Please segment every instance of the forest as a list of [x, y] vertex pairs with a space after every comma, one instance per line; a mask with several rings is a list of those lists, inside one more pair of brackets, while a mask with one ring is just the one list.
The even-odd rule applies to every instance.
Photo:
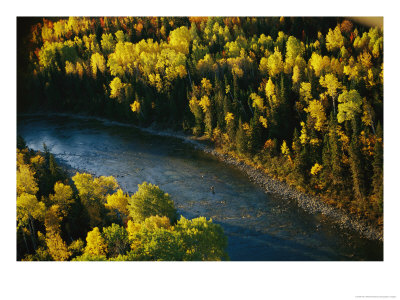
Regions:
[[94, 177], [90, 174], [78, 172], [70, 178], [64, 169], [59, 166], [45, 144], [43, 152], [36, 152], [27, 148], [23, 139], [19, 138], [17, 152], [17, 259], [27, 261], [107, 261], [152, 261], [156, 260], [169, 261], [229, 260], [226, 250], [227, 239], [221, 226], [204, 217], [200, 217], [190, 220], [178, 215], [171, 197], [155, 185], [145, 182], [139, 185], [137, 192], [130, 196], [120, 188], [115, 178], [111, 176]]
[[[17, 112], [44, 110], [94, 115], [146, 127], [151, 125], [161, 129], [179, 130], [212, 142], [217, 149], [240, 159], [293, 186], [376, 226], [383, 226], [383, 30], [379, 27], [368, 27], [346, 18], [263, 17], [81, 17], [53, 18], [18, 18], [17, 57]], [[17, 186], [18, 200], [33, 211], [18, 213], [19, 236], [25, 245], [21, 252], [29, 259], [45, 258], [64, 259], [158, 259], [188, 260], [193, 259], [225, 259], [224, 240], [218, 226], [205, 219], [177, 220], [171, 200], [155, 186], [145, 183], [139, 187], [138, 195], [129, 196], [119, 189], [115, 179], [105, 177], [93, 178], [88, 174], [76, 174], [72, 179], [74, 188], [68, 184], [49, 153], [35, 154], [20, 147], [18, 151], [18, 171], [25, 176], [21, 187]], [[133, 208], [141, 193], [154, 193], [166, 202], [161, 211], [144, 216]], [[194, 249], [189, 232], [199, 230], [208, 240], [207, 234], [218, 235], [216, 250]], [[78, 220], [86, 220], [81, 233], [76, 228]], [[156, 244], [161, 240], [170, 245], [161, 251]], [[61, 238], [67, 238], [75, 242], [68, 246]], [[84, 218], [77, 217], [83, 213], [88, 215]]]

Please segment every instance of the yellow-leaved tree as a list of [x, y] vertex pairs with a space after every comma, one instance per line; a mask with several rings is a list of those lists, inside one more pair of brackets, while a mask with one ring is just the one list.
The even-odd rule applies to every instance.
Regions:
[[343, 91], [343, 93], [339, 95], [338, 102], [339, 102], [338, 109], [338, 113], [337, 118], [339, 123], [341, 123], [347, 120], [352, 120], [355, 116], [356, 113], [360, 113], [361, 111], [362, 99], [358, 92], [355, 90], [352, 90], [348, 91]]
[[335, 116], [336, 114], [336, 108], [335, 101], [338, 94], [338, 91], [343, 88], [342, 84], [338, 81], [337, 77], [333, 74], [329, 73], [328, 75], [322, 76], [321, 77], [319, 81], [321, 86], [326, 88], [327, 90], [328, 95], [332, 98], [333, 110]]
[[60, 208], [60, 209], [64, 216], [66, 216], [69, 208], [74, 201], [72, 188], [68, 185], [64, 185], [64, 184], [60, 182], [56, 182], [54, 186], [54, 194], [50, 195], [49, 194], [49, 199], [52, 204], [57, 204]]
[[315, 163], [312, 167], [310, 171], [310, 172], [312, 175], [316, 175], [322, 170], [323, 166], [319, 165], [321, 164]]
[[87, 244], [84, 250], [85, 254], [96, 257], [101, 256], [106, 256], [107, 252], [107, 244], [106, 244], [104, 239], [101, 234], [98, 227], [95, 227], [92, 231], [88, 232], [86, 240]]
[[288, 146], [287, 145], [286, 141], [284, 140], [282, 143], [281, 147], [281, 151], [284, 156], [290, 160], [290, 150]]
[[90, 64], [91, 64], [92, 72], [92, 73], [95, 79], [97, 75], [97, 70], [98, 70], [102, 73], [104, 73], [106, 69], [105, 59], [104, 56], [99, 53], [93, 53], [91, 57]]
[[119, 77], [115, 77], [110, 83], [111, 92], [110, 95], [111, 98], [116, 98], [122, 96], [123, 90], [123, 89], [125, 86], [124, 82], [123, 84]]
[[113, 193], [117, 189], [118, 185], [114, 177], [111, 176], [107, 177], [103, 176], [96, 178], [89, 174], [85, 173], [76, 173], [76, 175], [72, 177], [82, 203], [88, 211], [89, 217], [89, 224], [93, 227], [98, 226], [103, 223], [104, 219], [102, 218], [102, 214], [104, 214], [105, 207], [104, 205], [107, 195]]
[[314, 121], [314, 127], [317, 131], [321, 131], [326, 124], [326, 117], [325, 112], [323, 106], [321, 102], [317, 100], [313, 100], [309, 102], [309, 106], [307, 108], [303, 109], [310, 114]]
[[36, 235], [35, 224], [34, 220], [43, 220], [45, 214], [46, 208], [44, 202], [38, 201], [35, 195], [29, 194], [24, 192], [17, 196], [17, 223], [18, 228], [28, 228], [31, 236], [32, 242], [34, 249], [36, 249], [36, 241], [35, 237]]
[[330, 29], [326, 37], [326, 46], [327, 50], [332, 52], [340, 49], [344, 44], [344, 39], [341, 32], [340, 27], [341, 26], [337, 25], [334, 30]]
[[117, 216], [123, 220], [125, 220], [129, 214], [128, 208], [127, 207], [129, 199], [129, 196], [126, 194], [124, 194], [122, 189], [118, 189], [116, 193], [107, 196], [106, 198], [106, 202], [105, 206], [109, 209], [111, 210], [115, 210]]
[[294, 66], [296, 58], [299, 56], [301, 57], [303, 55], [304, 51], [305, 50], [304, 45], [301, 41], [296, 38], [292, 36], [290, 36], [287, 41], [286, 46], [286, 62], [292, 67]]
[[201, 82], [202, 87], [207, 95], [210, 95], [211, 89], [212, 91], [212, 86], [211, 82], [207, 78], [203, 78]]
[[323, 57], [317, 53], [312, 53], [311, 57], [309, 61], [309, 65], [313, 68], [314, 71], [316, 76], [319, 77], [330, 71], [331, 66], [331, 62], [329, 57], [327, 56], [323, 56]]
[[31, 170], [30, 166], [26, 164], [20, 164], [17, 170], [17, 195], [21, 195], [24, 193], [35, 195], [38, 191], [39, 190], [38, 185], [34, 176], [35, 172]]
[[186, 55], [189, 53], [189, 46], [191, 39], [190, 33], [188, 28], [185, 26], [181, 26], [181, 27], [174, 30], [170, 32], [169, 37], [170, 38], [169, 45], [178, 52], [180, 52]]
[[234, 120], [234, 117], [233, 113], [229, 112], [228, 111], [225, 117], [225, 120], [227, 124], [228, 124]]
[[211, 104], [209, 97], [206, 95], [204, 96], [203, 96], [199, 102], [199, 104], [201, 107], [203, 111], [203, 112], [207, 112], [207, 111]]
[[61, 238], [61, 234], [60, 223], [62, 220], [62, 213], [58, 204], [54, 204], [47, 210], [45, 219], [46, 235], [46, 244], [48, 248], [49, 253], [54, 260], [58, 261], [62, 261], [67, 260], [71, 256], [71, 252], [69, 251], [65, 241]]
[[276, 101], [275, 86], [271, 79], [272, 78], [269, 78], [267, 83], [265, 87], [265, 90], [266, 96], [269, 101], [271, 106], [273, 106], [273, 105]]
[[139, 113], [140, 111], [140, 102], [136, 100], [130, 105], [132, 112], [136, 112]]
[[269, 56], [267, 64], [268, 70], [269, 75], [273, 77], [278, 75], [279, 74], [283, 71], [284, 65], [282, 58], [282, 55], [278, 48], [275, 48], [275, 50], [273, 54]]
[[259, 96], [259, 95], [255, 93], [251, 93], [250, 95], [250, 99], [252, 99], [252, 105], [254, 108], [258, 108], [260, 111], [264, 110], [264, 102], [263, 98]]

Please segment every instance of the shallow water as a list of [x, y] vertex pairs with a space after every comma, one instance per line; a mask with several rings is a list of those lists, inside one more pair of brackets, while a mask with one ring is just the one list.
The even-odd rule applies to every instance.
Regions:
[[[55, 115], [30, 116], [18, 116], [17, 131], [26, 141], [27, 146], [35, 150], [43, 150], [43, 142], [56, 157], [63, 160], [73, 168], [86, 171], [98, 176], [114, 176], [123, 189], [131, 194], [137, 190], [137, 185], [145, 181], [155, 184], [171, 195], [180, 214], [187, 218], [205, 216], [222, 225], [228, 237], [228, 252], [231, 260], [250, 261], [254, 260], [262, 261], [365, 260], [383, 260], [383, 246], [381, 242], [367, 240], [347, 230], [341, 230], [322, 215], [312, 215], [305, 212], [292, 201], [282, 200], [276, 195], [267, 194], [238, 170], [219, 161], [210, 155], [195, 149], [190, 145], [178, 139], [164, 136], [155, 136], [130, 126], [98, 119]], [[215, 187], [215, 194], [210, 191], [211, 185]]]

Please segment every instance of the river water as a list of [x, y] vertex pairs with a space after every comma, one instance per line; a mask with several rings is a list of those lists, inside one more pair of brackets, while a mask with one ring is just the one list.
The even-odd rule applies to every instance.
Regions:
[[[340, 229], [324, 216], [307, 214], [291, 200], [283, 200], [277, 195], [266, 194], [260, 187], [250, 181], [245, 174], [184, 142], [180, 139], [163, 136], [155, 136], [128, 125], [92, 118], [76, 117], [65, 115], [26, 115], [17, 117], [17, 132], [25, 139], [27, 146], [35, 150], [43, 150], [43, 142], [53, 154], [73, 168], [88, 172], [96, 176], [114, 176], [124, 191], [133, 194], [137, 189], [137, 185], [145, 181], [158, 185], [163, 190], [171, 195], [179, 214], [187, 218], [202, 216], [213, 219], [215, 223], [221, 224], [228, 238], [228, 253], [232, 261], [294, 261], [383, 260], [383, 243], [367, 240], [352, 232]], [[214, 186], [215, 194], [209, 189]]]

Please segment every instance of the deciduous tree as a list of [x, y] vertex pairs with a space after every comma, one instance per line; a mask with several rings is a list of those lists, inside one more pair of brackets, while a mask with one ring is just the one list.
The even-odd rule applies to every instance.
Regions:
[[130, 216], [134, 221], [138, 222], [142, 222], [148, 217], [157, 215], [161, 216], [165, 216], [169, 218], [171, 223], [175, 222], [177, 217], [177, 213], [172, 200], [168, 194], [163, 191], [157, 186], [150, 183], [144, 182], [138, 186], [138, 190], [129, 200], [128, 208]]

